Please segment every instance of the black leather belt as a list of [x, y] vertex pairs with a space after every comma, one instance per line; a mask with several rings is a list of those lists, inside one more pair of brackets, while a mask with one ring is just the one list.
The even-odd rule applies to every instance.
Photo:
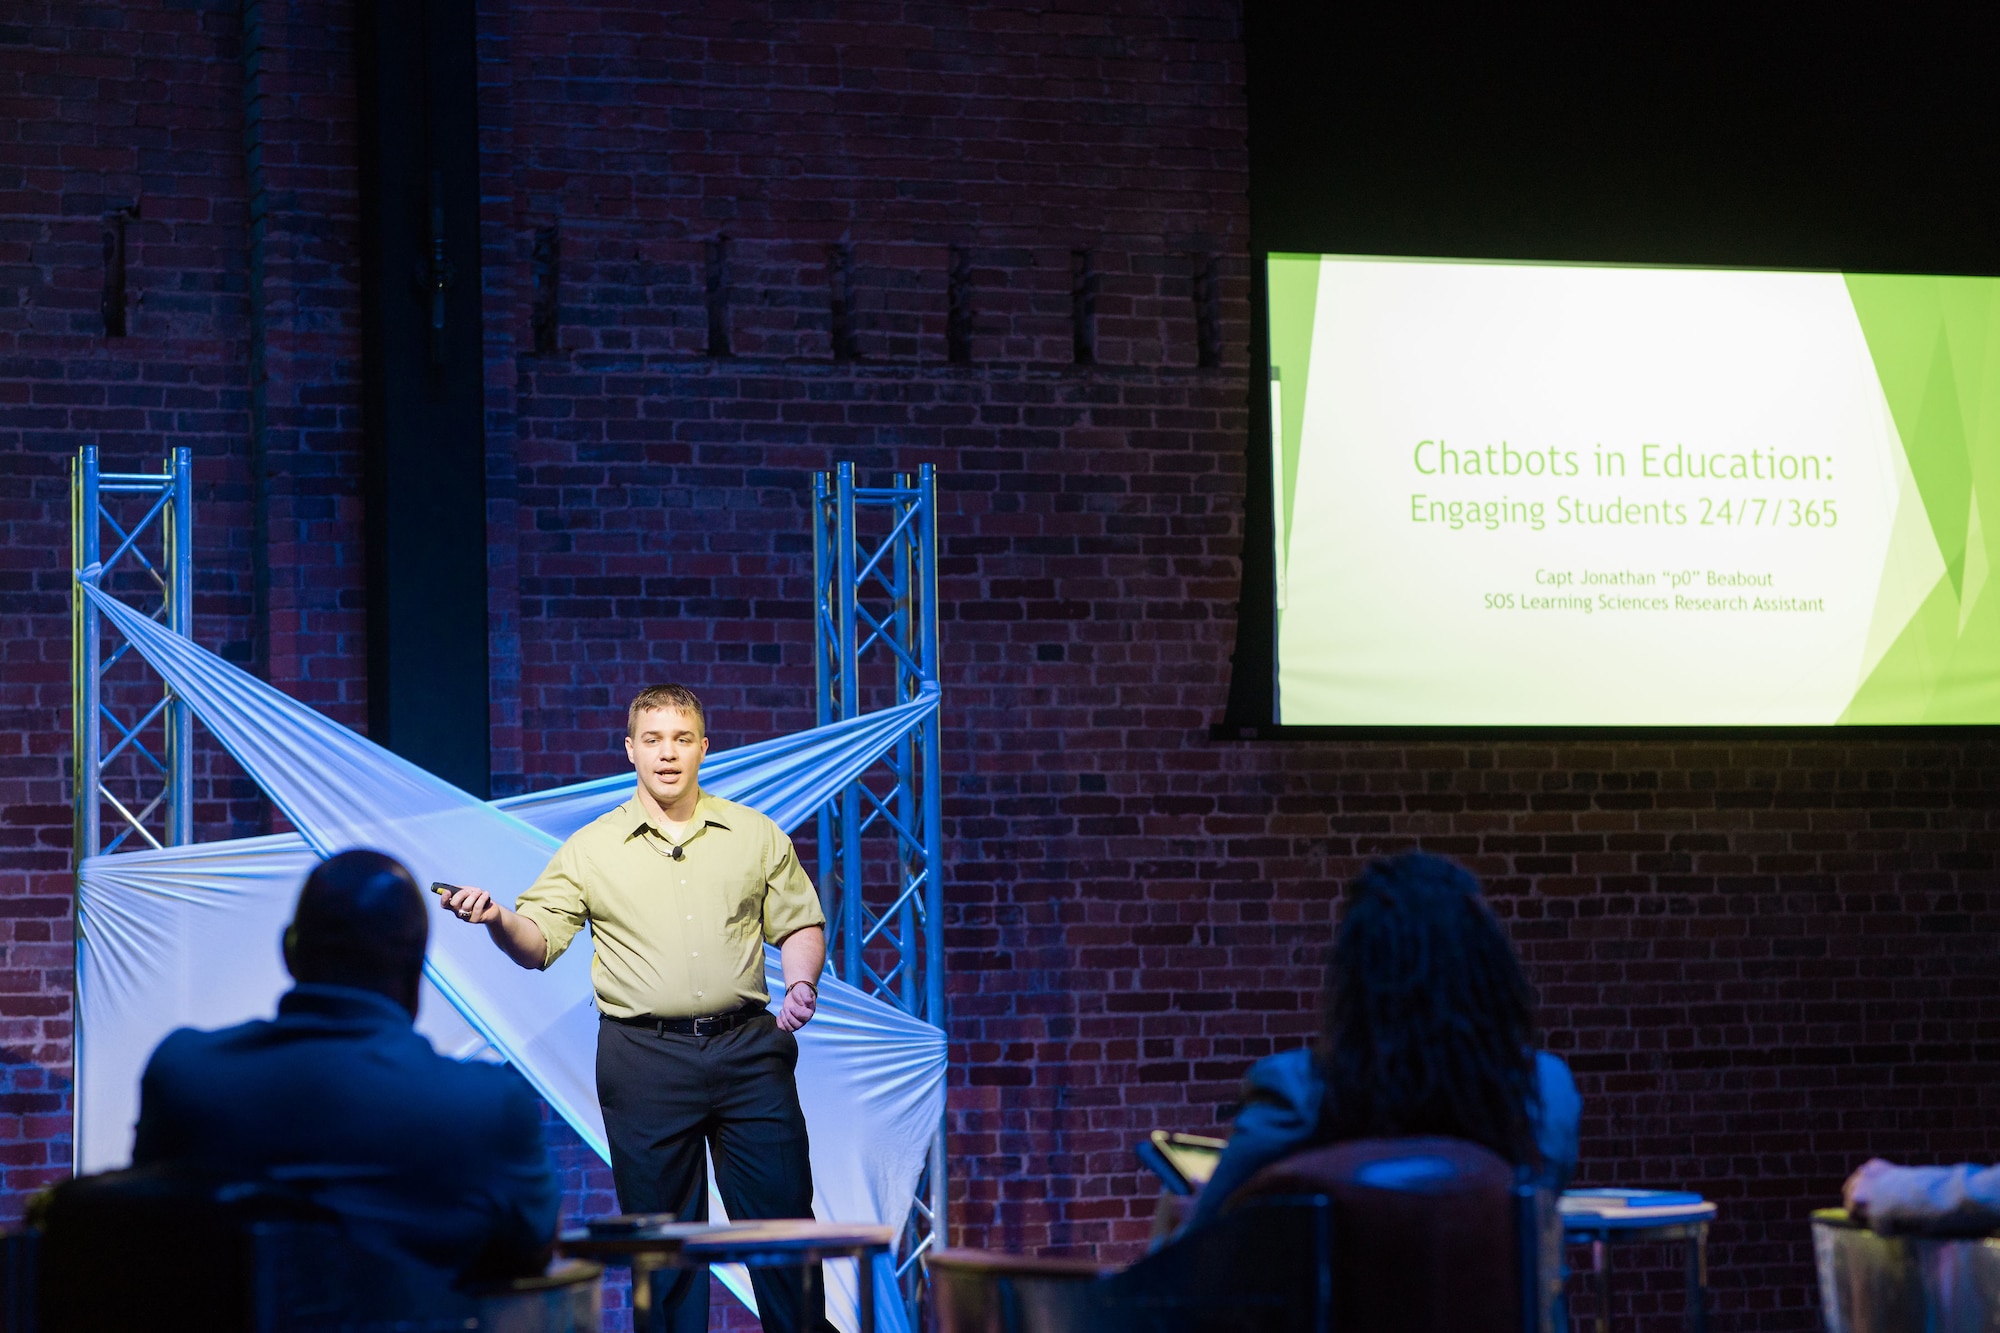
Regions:
[[652, 1030], [661, 1035], [668, 1034], [703, 1037], [714, 1036], [729, 1031], [769, 1012], [765, 1007], [752, 1001], [737, 1010], [717, 1015], [690, 1018], [624, 1017], [602, 1014], [608, 1020], [622, 1025]]

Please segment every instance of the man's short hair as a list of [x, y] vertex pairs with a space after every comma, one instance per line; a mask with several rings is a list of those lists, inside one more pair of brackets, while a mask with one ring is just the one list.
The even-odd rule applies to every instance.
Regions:
[[422, 971], [429, 924], [423, 894], [408, 870], [393, 858], [377, 850], [355, 849], [336, 854], [316, 867], [305, 880], [286, 939], [288, 958], [294, 977], [303, 983], [341, 985], [377, 990], [394, 989], [412, 982]]
[[705, 711], [701, 702], [691, 689], [678, 683], [669, 683], [649, 686], [639, 692], [632, 701], [628, 710], [628, 737], [636, 737], [638, 717], [644, 712], [659, 709], [668, 709], [681, 711], [695, 718], [702, 736], [706, 735]]

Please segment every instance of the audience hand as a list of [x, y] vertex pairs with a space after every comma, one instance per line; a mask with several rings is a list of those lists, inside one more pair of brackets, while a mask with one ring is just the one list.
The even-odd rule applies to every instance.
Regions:
[[1880, 1158], [1873, 1158], [1866, 1162], [1847, 1179], [1843, 1187], [1843, 1203], [1850, 1215], [1858, 1221], [1866, 1221], [1873, 1194], [1886, 1174], [1897, 1169], [1892, 1163]]
[[464, 921], [475, 924], [486, 924], [499, 919], [503, 909], [484, 890], [474, 887], [461, 887], [447, 897], [441, 897], [441, 905]]
[[816, 991], [804, 983], [795, 983], [787, 989], [782, 1005], [776, 1016], [777, 1025], [782, 1031], [795, 1032], [811, 1020], [816, 1011]]
[[1148, 1253], [1155, 1251], [1173, 1239], [1185, 1223], [1192, 1210], [1196, 1195], [1177, 1195], [1163, 1190], [1157, 1202], [1148, 1242]]

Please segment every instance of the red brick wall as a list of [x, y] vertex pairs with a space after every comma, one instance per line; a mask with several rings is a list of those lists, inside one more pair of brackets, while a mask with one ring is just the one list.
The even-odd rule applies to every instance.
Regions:
[[[248, 470], [243, 129], [239, 26], [233, 6], [79, 5], [31, 2], [9, 6], [0, 23], [0, 590], [0, 847], [0, 1207], [12, 1214], [24, 1196], [66, 1171], [70, 1160], [70, 835], [68, 665], [69, 461], [81, 445], [98, 445], [108, 468], [156, 470], [163, 442], [194, 447], [203, 524], [197, 533], [203, 639], [240, 661], [250, 657], [249, 577], [252, 509]], [[129, 337], [107, 341], [99, 313], [105, 215], [137, 203], [140, 216], [129, 225]], [[206, 823], [229, 831], [241, 790], [205, 763], [199, 798]]]
[[[850, 458], [871, 478], [928, 461], [942, 469], [955, 1242], [1127, 1258], [1143, 1238], [1153, 1195], [1129, 1148], [1147, 1127], [1218, 1124], [1250, 1059], [1308, 1038], [1334, 886], [1367, 856], [1416, 844], [1463, 857], [1488, 880], [1542, 990], [1549, 1045], [1570, 1058], [1585, 1096], [1584, 1178], [1699, 1187], [1723, 1205], [1713, 1255], [1719, 1328], [1812, 1328], [1807, 1214], [1864, 1155], [1999, 1158], [2000, 980], [1993, 868], [2000, 753], [1983, 737], [1501, 744], [1214, 742], [1234, 641], [1247, 411], [1245, 95], [1232, 5], [953, 9], [885, 3], [853, 16], [787, 5], [549, 6], [481, 0], [481, 52], [495, 789], [522, 790], [612, 770], [624, 699], [641, 683], [678, 676], [705, 691], [722, 745], [793, 729], [809, 721], [809, 473]], [[14, 8], [0, 39], [0, 654], [0, 840], [0, 1206], [10, 1208], [68, 1161], [66, 463], [84, 443], [134, 467], [177, 442], [197, 450], [200, 638], [351, 723], [366, 717], [358, 534], [352, 101], [346, 6], [305, 1], [117, 4]], [[133, 337], [105, 340], [97, 321], [101, 214], [135, 195]], [[259, 830], [267, 816], [226, 762], [205, 757], [200, 812], [207, 837]], [[1193, 271], [1218, 255], [1223, 364], [1198, 366]], [[536, 236], [558, 238], [557, 346], [535, 351]], [[1098, 365], [1072, 366], [1076, 251], [1092, 254]], [[1652, 1256], [1627, 1289], [1640, 1308], [1675, 1309], [1672, 1257]], [[964, 277], [969, 360], [949, 359], [952, 272]], [[836, 348], [830, 272], [844, 254], [852, 345]], [[565, 1145], [577, 1206], [604, 1182]], [[708, 356], [712, 321], [725, 327], [732, 357]]]

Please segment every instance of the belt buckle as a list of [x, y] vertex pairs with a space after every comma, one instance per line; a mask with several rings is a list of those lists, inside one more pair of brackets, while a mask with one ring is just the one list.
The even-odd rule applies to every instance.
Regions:
[[705, 1016], [692, 1019], [693, 1035], [700, 1037], [711, 1035], [720, 1030], [720, 1025], [722, 1020], [720, 1016]]

